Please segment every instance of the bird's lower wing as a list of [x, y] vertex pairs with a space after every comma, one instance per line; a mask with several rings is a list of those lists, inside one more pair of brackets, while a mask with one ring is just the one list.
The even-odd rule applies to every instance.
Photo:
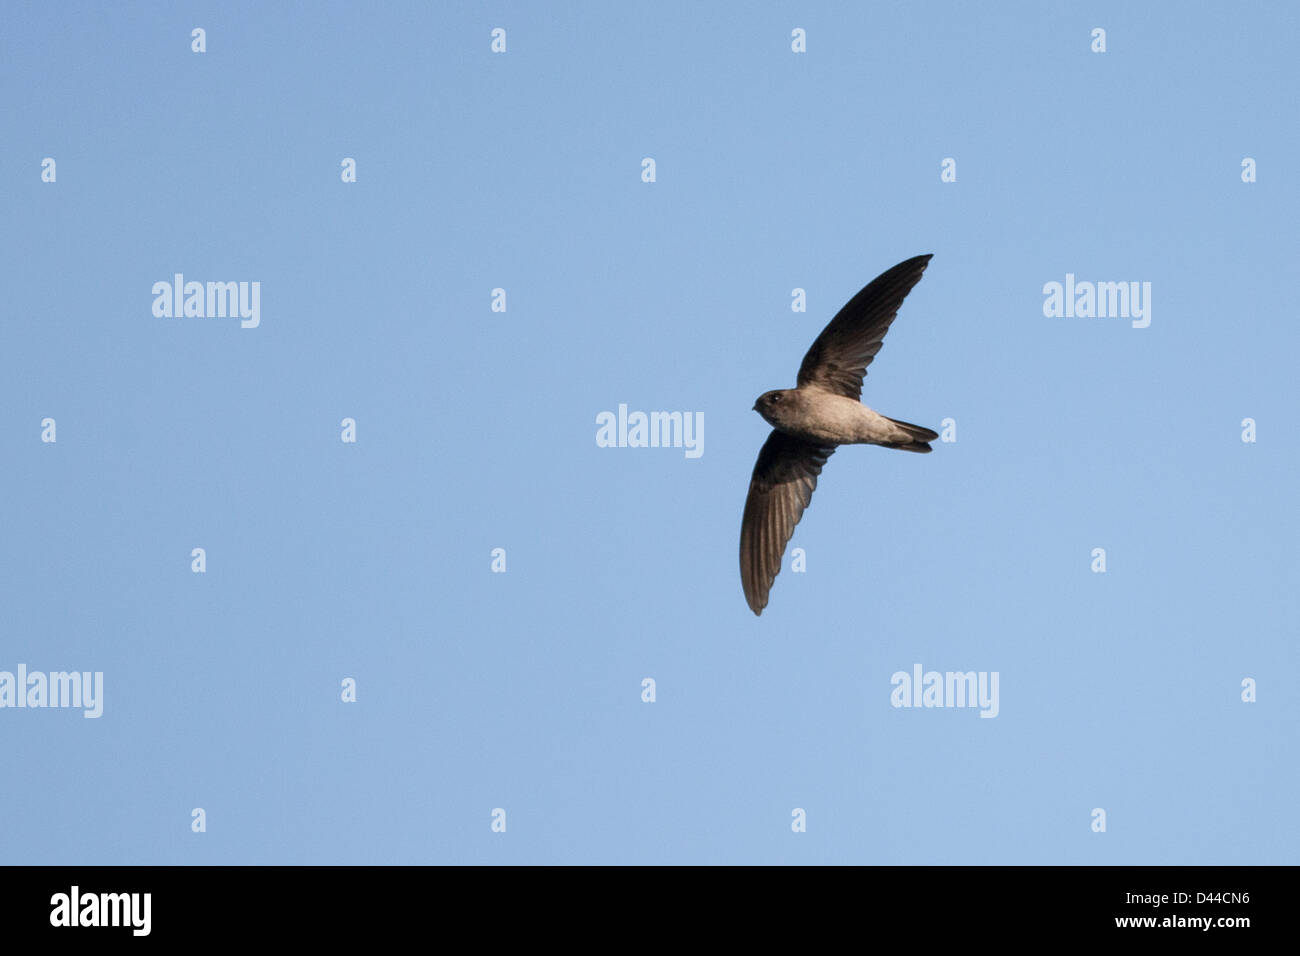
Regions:
[[773, 430], [760, 452], [753, 472], [743, 515], [740, 545], [740, 565], [742, 584], [749, 607], [758, 615], [768, 603], [769, 591], [778, 572], [785, 547], [810, 500], [822, 468], [834, 450], [834, 446], [822, 446]]

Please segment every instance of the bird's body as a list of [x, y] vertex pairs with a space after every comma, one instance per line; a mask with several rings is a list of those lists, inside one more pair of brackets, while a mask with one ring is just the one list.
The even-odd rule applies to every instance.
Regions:
[[[893, 447], [916, 443], [917, 436], [906, 429], [919, 429], [886, 417], [858, 401], [823, 390], [815, 386], [805, 388], [782, 390], [780, 402], [765, 407], [761, 397], [756, 409], [767, 421], [780, 431], [813, 443], [825, 445], [860, 444], [875, 444]], [[938, 436], [931, 432], [929, 441]]]
[[938, 434], [930, 429], [886, 417], [859, 402], [862, 381], [905, 297], [920, 279], [931, 256], [923, 255], [905, 261], [877, 277], [848, 302], [815, 340], [800, 366], [796, 388], [765, 392], [753, 407], [774, 428], [760, 452], [751, 479], [742, 522], [740, 557], [742, 584], [748, 604], [757, 616], [764, 609], [786, 545], [810, 500], [823, 466], [839, 444], [870, 444], [927, 454]]

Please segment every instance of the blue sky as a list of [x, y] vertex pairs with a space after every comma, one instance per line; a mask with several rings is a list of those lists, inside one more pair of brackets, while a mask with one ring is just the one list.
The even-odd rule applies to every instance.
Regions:
[[[11, 863], [1297, 863], [1297, 747], [1296, 279], [1296, 11], [1287, 5], [1008, 4], [994, 14], [967, 4], [410, 4], [7, 5], [0, 40], [5, 321], [0, 326], [0, 600], [0, 670], [103, 672], [103, 710], [0, 708], [7, 781], [0, 796], [0, 860]], [[806, 573], [784, 566], [761, 619], [746, 609], [736, 564], [739, 523], [751, 467], [769, 428], [750, 408], [763, 390], [792, 386], [803, 352], [839, 307], [878, 272], [917, 253], [935, 254], [866, 378], [863, 401], [897, 419], [956, 430], [927, 457], [853, 446], [835, 454], [790, 545], [806, 552]], [[179, 272], [194, 280], [260, 282], [260, 322], [154, 316], [152, 287]], [[1076, 279], [1151, 283], [1149, 328], [1118, 318], [1046, 318], [1043, 285]], [[703, 414], [704, 450], [597, 447], [596, 416], [619, 407]], [[891, 707], [891, 675], [923, 669], [999, 673], [999, 710]]]

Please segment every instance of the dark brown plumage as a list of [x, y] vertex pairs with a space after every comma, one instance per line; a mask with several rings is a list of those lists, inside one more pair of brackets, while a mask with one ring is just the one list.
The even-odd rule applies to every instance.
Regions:
[[742, 520], [739, 567], [746, 601], [757, 616], [765, 607], [785, 549], [811, 498], [823, 466], [839, 444], [862, 443], [927, 453], [938, 434], [927, 428], [885, 417], [859, 403], [863, 379], [905, 297], [919, 281], [931, 257], [923, 254], [898, 264], [869, 283], [842, 308], [814, 341], [800, 366], [796, 389], [764, 393], [754, 407], [775, 427], [761, 449], [752, 476]]

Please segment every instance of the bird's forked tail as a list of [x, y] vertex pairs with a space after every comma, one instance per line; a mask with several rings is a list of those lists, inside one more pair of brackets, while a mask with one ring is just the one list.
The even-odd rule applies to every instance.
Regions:
[[886, 420], [890, 422], [906, 433], [906, 438], [900, 441], [887, 443], [885, 447], [920, 453], [927, 453], [932, 450], [928, 442], [938, 439], [938, 433], [930, 429], [920, 426], [886, 417]]

